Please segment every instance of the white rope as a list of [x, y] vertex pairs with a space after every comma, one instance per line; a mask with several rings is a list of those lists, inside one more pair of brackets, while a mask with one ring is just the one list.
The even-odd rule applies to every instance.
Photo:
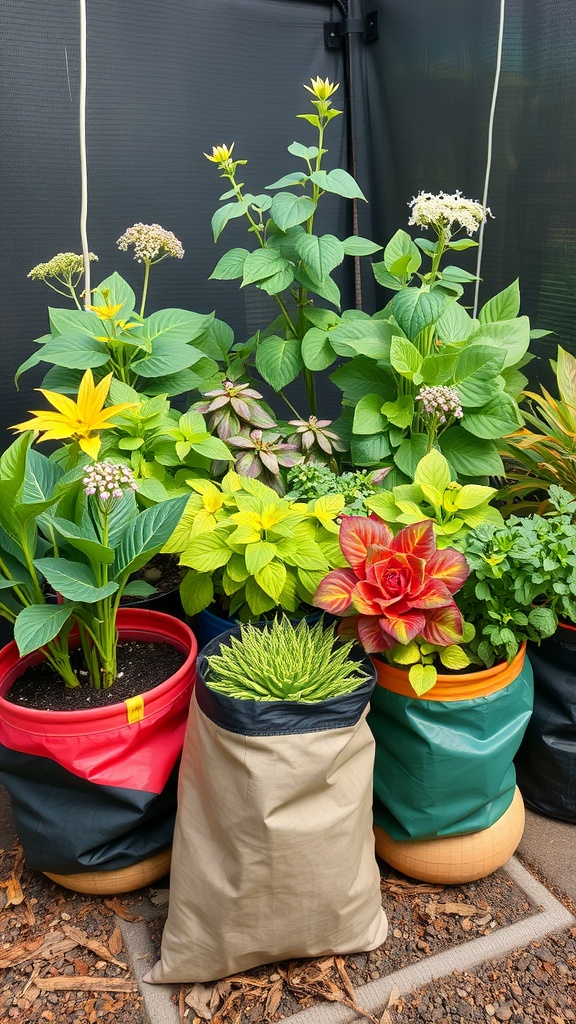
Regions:
[[87, 230], [88, 196], [86, 135], [86, 95], [87, 59], [86, 4], [86, 0], [80, 0], [80, 71], [79, 94], [79, 131], [80, 153], [81, 189], [80, 232], [81, 238], [84, 269], [84, 305], [90, 304], [91, 299], [90, 288], [90, 263]]
[[[493, 134], [496, 106], [499, 88], [502, 59], [506, 0], [500, 0], [500, 16], [496, 67], [488, 129], [487, 159], [482, 204], [485, 208], [488, 204], [488, 194], [492, 162], [493, 142]], [[481, 265], [482, 263], [485, 221], [480, 224], [476, 268], [476, 276], [473, 315], [476, 319], [478, 311]]]

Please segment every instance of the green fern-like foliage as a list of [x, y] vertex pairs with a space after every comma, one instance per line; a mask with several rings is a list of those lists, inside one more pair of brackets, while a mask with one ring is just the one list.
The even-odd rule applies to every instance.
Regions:
[[287, 700], [297, 702], [314, 703], [352, 692], [369, 678], [358, 662], [349, 657], [353, 642], [336, 643], [334, 627], [325, 628], [322, 620], [310, 627], [303, 619], [296, 627], [284, 616], [275, 620], [269, 627], [259, 628], [249, 624], [241, 626], [241, 638], [231, 637], [229, 643], [220, 647], [220, 653], [208, 657], [207, 686], [214, 691], [236, 699], [270, 701]]

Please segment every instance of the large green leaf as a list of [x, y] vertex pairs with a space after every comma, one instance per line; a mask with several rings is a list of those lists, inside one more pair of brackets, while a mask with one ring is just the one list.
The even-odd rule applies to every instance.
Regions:
[[102, 282], [93, 292], [91, 305], [108, 305], [113, 306], [117, 305], [121, 307], [115, 315], [113, 319], [126, 319], [133, 313], [135, 306], [135, 296], [131, 286], [115, 271]]
[[383, 433], [378, 433], [373, 435], [352, 437], [351, 446], [351, 457], [352, 463], [356, 466], [370, 466], [379, 464], [390, 455], [390, 447], [388, 436]]
[[354, 413], [353, 430], [355, 434], [365, 435], [369, 435], [378, 433], [386, 428], [388, 421], [386, 417], [382, 412], [382, 401], [379, 395], [375, 394], [368, 394], [361, 399], [356, 406]]
[[403, 441], [398, 448], [394, 456], [394, 460], [398, 468], [409, 477], [413, 479], [418, 464], [426, 453], [428, 445], [428, 438], [425, 434], [414, 433]]
[[213, 359], [201, 358], [194, 364], [194, 370], [186, 369], [153, 379], [147, 378], [145, 385], [140, 385], [141, 390], [145, 390], [146, 395], [152, 396], [163, 395], [172, 397], [201, 386], [208, 380], [214, 378], [220, 369]]
[[500, 476], [504, 475], [504, 466], [493, 441], [474, 437], [460, 426], [453, 426], [441, 434], [439, 442], [442, 452], [448, 460], [453, 471], [458, 477], [467, 477]]
[[360, 318], [362, 319], [345, 319], [339, 326], [330, 331], [330, 343], [337, 354], [347, 356], [357, 353], [358, 355], [371, 357], [376, 360], [388, 360], [390, 356], [390, 348], [393, 331], [392, 326], [384, 321]]
[[218, 262], [209, 279], [226, 280], [231, 280], [243, 277], [245, 259], [249, 256], [249, 251], [243, 248], [233, 248], [226, 253]]
[[328, 172], [321, 170], [313, 172], [310, 176], [311, 180], [323, 190], [329, 192], [351, 199], [366, 199], [355, 180], [349, 173], [342, 169], [337, 168]]
[[381, 406], [381, 411], [390, 423], [402, 429], [406, 428], [411, 424], [414, 414], [414, 399], [412, 395], [399, 395], [394, 402], [386, 402]]
[[42, 347], [39, 353], [40, 360], [69, 368], [84, 369], [102, 366], [110, 360], [110, 354], [107, 345], [87, 335], [68, 335], [59, 335]]
[[490, 381], [495, 379], [499, 374], [504, 366], [505, 356], [504, 350], [487, 345], [474, 344], [466, 347], [459, 353], [454, 375], [454, 383], [463, 385], [469, 378], [473, 377], [477, 380]]
[[459, 342], [467, 339], [472, 332], [476, 321], [473, 320], [465, 309], [457, 302], [451, 302], [446, 308], [436, 325], [438, 336], [444, 343], [450, 343]]
[[242, 285], [259, 282], [271, 277], [277, 273], [286, 269], [288, 263], [277, 248], [261, 248], [249, 253], [244, 261]]
[[395, 394], [393, 379], [372, 360], [362, 356], [357, 356], [333, 372], [330, 376], [330, 380], [343, 392], [343, 396], [346, 401], [355, 406], [365, 395], [372, 393], [378, 394], [382, 401], [394, 400]]
[[341, 297], [339, 288], [329, 275], [321, 279], [311, 274], [305, 265], [301, 263], [294, 270], [294, 277], [307, 291], [312, 292], [331, 303], [338, 308], [340, 308]]
[[225, 565], [233, 556], [233, 552], [227, 541], [228, 532], [218, 528], [209, 532], [203, 533], [194, 538], [181, 555], [181, 564], [186, 565], [194, 569], [199, 573], [212, 573], [217, 569]]
[[512, 284], [489, 300], [483, 307], [479, 314], [479, 319], [481, 324], [502, 321], [507, 321], [515, 319], [518, 315], [520, 307], [520, 297], [519, 282], [517, 278]]
[[315, 371], [323, 370], [330, 366], [336, 359], [336, 355], [330, 343], [330, 334], [326, 331], [312, 326], [302, 340], [301, 352], [304, 364], [309, 369]]
[[339, 239], [332, 235], [324, 235], [320, 237], [305, 232], [296, 239], [296, 248], [297, 252], [317, 278], [322, 279], [338, 266], [344, 258], [344, 249]]
[[439, 291], [424, 291], [414, 288], [406, 288], [394, 296], [391, 305], [394, 317], [401, 328], [412, 342], [424, 328], [434, 325], [440, 318], [450, 300], [447, 295]]
[[262, 590], [277, 602], [278, 602], [286, 581], [287, 573], [286, 565], [279, 561], [275, 560], [270, 562], [255, 572], [255, 580]]
[[57, 308], [49, 307], [48, 311], [52, 336], [65, 335], [76, 337], [83, 334], [92, 337], [101, 334], [103, 330], [101, 321], [95, 313], [85, 310]]
[[142, 337], [148, 344], [148, 350], [155, 351], [159, 338], [174, 344], [181, 343], [188, 343], [198, 338], [210, 325], [211, 315], [205, 315], [177, 308], [169, 308], [155, 312], [145, 320], [142, 330]]
[[408, 233], [402, 230], [398, 230], [387, 245], [384, 251], [384, 263], [386, 268], [392, 275], [399, 276], [410, 275], [420, 267], [422, 260], [419, 250]]
[[503, 366], [507, 368], [518, 364], [527, 352], [530, 341], [530, 325], [528, 317], [524, 316], [511, 320], [482, 324], [478, 330], [468, 339], [468, 344], [475, 345], [490, 345], [503, 352], [505, 357]]
[[133, 520], [129, 523], [121, 537], [113, 568], [116, 577], [124, 576], [137, 570], [147, 563], [153, 555], [160, 551], [176, 527], [189, 499], [188, 495], [176, 497], [144, 510]]
[[193, 450], [204, 457], [212, 460], [229, 461], [233, 458], [230, 453], [230, 451], [224, 442], [217, 437], [209, 435], [201, 440], [196, 440], [192, 438], [190, 443]]
[[33, 437], [32, 432], [27, 432], [18, 436], [0, 457], [0, 523], [9, 534], [13, 537], [16, 523], [14, 515], [14, 508], [21, 496], [26, 474], [27, 461]]
[[17, 617], [14, 627], [14, 635], [21, 658], [45, 645], [57, 636], [69, 619], [75, 609], [75, 604], [56, 605], [52, 604], [31, 605], [23, 609]]
[[[118, 546], [120, 540], [130, 523], [134, 521], [138, 514], [138, 507], [134, 492], [131, 490], [120, 499], [114, 503], [108, 521], [108, 546], [114, 549]], [[69, 516], [70, 520], [75, 517]]]
[[501, 391], [488, 402], [485, 406], [466, 412], [461, 422], [461, 426], [471, 434], [480, 438], [492, 439], [501, 438], [515, 431], [521, 426], [523, 421], [515, 401], [508, 393]]
[[296, 378], [303, 366], [300, 339], [294, 338], [285, 339], [272, 335], [259, 344], [256, 353], [256, 365], [258, 370], [269, 384], [277, 391]]
[[142, 359], [137, 360], [132, 363], [132, 368], [139, 376], [147, 379], [168, 376], [189, 368], [203, 358], [203, 352], [191, 345], [180, 342], [176, 343], [168, 337], [158, 336], [152, 342], [152, 349], [151, 354]]
[[46, 519], [46, 523], [55, 530], [74, 548], [86, 555], [91, 564], [112, 564], [116, 553], [111, 548], [100, 543], [94, 536], [86, 536], [89, 529], [87, 520], [84, 529], [75, 523], [57, 516], [52, 516]]
[[118, 590], [118, 583], [113, 581], [101, 587], [98, 586], [94, 573], [89, 566], [60, 557], [56, 558], [50, 557], [36, 559], [33, 564], [45, 578], [53, 589], [63, 597], [72, 601], [87, 603], [94, 603], [110, 596]]
[[[42, 388], [63, 394], [76, 396], [77, 395], [84, 371], [80, 369], [52, 366], [45, 375], [42, 381]], [[103, 375], [96, 372], [94, 375], [96, 381]]]
[[209, 573], [188, 572], [184, 578], [180, 586], [180, 595], [183, 607], [186, 613], [191, 616], [195, 615], [202, 611], [210, 605], [214, 598], [214, 589], [212, 577]]
[[404, 338], [398, 337], [393, 337], [390, 350], [390, 360], [391, 364], [396, 371], [408, 380], [412, 380], [421, 370], [423, 359], [418, 349], [409, 341]]
[[247, 212], [250, 206], [246, 196], [243, 201], [230, 203], [217, 209], [212, 218], [211, 224], [212, 228], [214, 241], [216, 242], [224, 228], [230, 220], [244, 216]]
[[303, 223], [313, 216], [316, 210], [316, 205], [308, 196], [298, 196], [285, 192], [280, 192], [275, 195], [271, 204], [270, 213], [273, 220], [282, 231]]
[[354, 235], [348, 237], [341, 242], [346, 255], [359, 256], [365, 256], [370, 255], [381, 250], [381, 246], [364, 237]]

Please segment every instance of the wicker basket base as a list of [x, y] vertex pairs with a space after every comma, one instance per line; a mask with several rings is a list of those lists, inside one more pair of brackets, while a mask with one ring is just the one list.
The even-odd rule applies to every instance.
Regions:
[[468, 834], [421, 841], [394, 841], [381, 827], [375, 826], [376, 852], [379, 857], [395, 869], [412, 878], [422, 881], [455, 884], [477, 880], [488, 875], [504, 864], [516, 850], [523, 834], [525, 817], [524, 806], [520, 792], [517, 787], [512, 803], [502, 817], [487, 829]]
[[171, 859], [171, 848], [149, 857], [139, 863], [120, 869], [67, 874], [43, 873], [50, 879], [65, 888], [81, 893], [95, 895], [116, 895], [131, 892], [143, 887], [147, 886], [163, 877], [169, 871]]

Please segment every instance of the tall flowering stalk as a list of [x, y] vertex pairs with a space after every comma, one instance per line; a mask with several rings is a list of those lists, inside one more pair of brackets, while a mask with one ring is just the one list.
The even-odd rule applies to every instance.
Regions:
[[185, 251], [180, 241], [173, 232], [166, 230], [160, 225], [155, 223], [150, 225], [138, 222], [124, 232], [117, 241], [118, 248], [122, 251], [127, 251], [130, 246], [134, 246], [134, 259], [144, 264], [144, 279], [140, 311], [140, 317], [144, 316], [151, 267], [161, 262], [168, 257], [183, 258]]

